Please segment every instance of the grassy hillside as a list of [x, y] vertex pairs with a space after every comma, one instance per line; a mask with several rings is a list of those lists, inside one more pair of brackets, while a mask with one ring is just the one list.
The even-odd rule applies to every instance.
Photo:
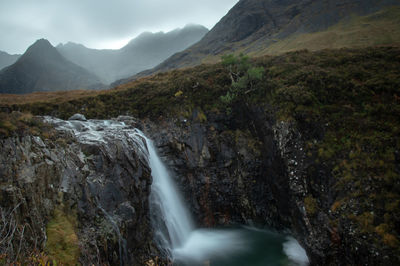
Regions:
[[28, 94], [0, 94], [0, 103], [4, 106], [8, 105], [21, 104], [33, 103], [42, 102], [61, 102], [70, 101], [74, 99], [91, 96], [95, 96], [106, 92], [107, 91], [95, 90], [74, 90], [72, 91], [45, 92], [36, 92]]
[[[256, 41], [250, 44], [238, 42], [233, 45], [236, 54], [245, 53], [252, 56], [277, 55], [293, 51], [306, 49], [312, 51], [316, 51], [324, 49], [338, 49], [347, 47], [355, 48], [359, 48], [382, 45], [400, 46], [400, 7], [394, 6], [366, 16], [362, 16], [354, 15], [341, 21], [325, 30], [312, 33], [300, 34], [294, 34], [284, 39], [275, 39], [274, 42], [266, 42], [262, 39]], [[219, 56], [210, 55], [203, 58], [202, 63], [215, 63], [219, 61]]]
[[[322, 163], [330, 169], [335, 181], [336, 198], [329, 210], [323, 208], [321, 202], [310, 193], [305, 204], [310, 212], [321, 211], [329, 213], [332, 226], [350, 230], [354, 236], [364, 239], [382, 249], [388, 249], [399, 255], [400, 249], [400, 121], [400, 47], [379, 47], [375, 48], [327, 50], [317, 52], [299, 51], [272, 57], [268, 56], [255, 59], [254, 64], [265, 67], [264, 80], [256, 84], [257, 90], [247, 95], [250, 106], [263, 108], [267, 106], [272, 109], [277, 120], [293, 121], [307, 128], [321, 127], [323, 134], [320, 141], [314, 141], [311, 136], [307, 145], [307, 154], [318, 164]], [[230, 86], [231, 82], [227, 72], [219, 63], [215, 65], [203, 65], [190, 69], [167, 72], [126, 84], [96, 96], [85, 95], [72, 100], [33, 102], [15, 105], [9, 104], [4, 109], [25, 111], [34, 114], [50, 114], [65, 118], [77, 112], [83, 113], [90, 118], [103, 118], [112, 117], [122, 114], [128, 114], [141, 118], [150, 118], [156, 121], [168, 117], [176, 117], [178, 123], [184, 118], [192, 119], [194, 109], [201, 110], [201, 121], [206, 123], [209, 116], [218, 115], [232, 121], [239, 118], [240, 111], [239, 104], [232, 106], [233, 112], [226, 115], [226, 107], [220, 100], [220, 96], [225, 95]], [[5, 127], [11, 123], [6, 121], [10, 115], [3, 114], [0, 123], [1, 132], [11, 132]], [[312, 171], [310, 167], [310, 176], [319, 176]]]
[[376, 45], [390, 45], [395, 43], [400, 44], [400, 7], [390, 7], [368, 16], [353, 16], [340, 22], [324, 31], [305, 34], [297, 34], [286, 39], [280, 40], [269, 46], [254, 52], [255, 55], [272, 54], [276, 54], [303, 49], [314, 51], [322, 49], [336, 49], [346, 47], [366, 47]]

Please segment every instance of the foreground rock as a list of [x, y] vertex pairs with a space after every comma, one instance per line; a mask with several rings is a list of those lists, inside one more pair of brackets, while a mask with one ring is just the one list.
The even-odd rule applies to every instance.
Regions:
[[[78, 249], [80, 255], [66, 254], [75, 258], [75, 263], [79, 261], [83, 265], [142, 265], [158, 253], [152, 242], [152, 230], [150, 226], [148, 197], [152, 180], [147, 160], [139, 150], [138, 144], [126, 135], [118, 135], [108, 130], [110, 125], [100, 123], [98, 127], [90, 129], [92, 134], [101, 133], [102, 139], [90, 138], [82, 132], [90, 132], [86, 122], [76, 120], [71, 122], [47, 119], [62, 131], [51, 131], [51, 136], [44, 137], [28, 135], [0, 139], [0, 204], [2, 228], [9, 230], [14, 235], [9, 237], [3, 231], [0, 252], [4, 257], [4, 261], [9, 263], [19, 261], [27, 263], [34, 263], [26, 258], [37, 250], [46, 250], [49, 254], [58, 253], [50, 244], [58, 236], [61, 240], [62, 234], [53, 236], [49, 233], [50, 227], [57, 223], [56, 216], [69, 221], [74, 230], [69, 238], [76, 238], [77, 242], [71, 241], [65, 249]], [[72, 131], [67, 129], [67, 124], [83, 134], [76, 138]], [[53, 254], [56, 261], [63, 262], [60, 254]], [[68, 230], [63, 228], [64, 233]]]

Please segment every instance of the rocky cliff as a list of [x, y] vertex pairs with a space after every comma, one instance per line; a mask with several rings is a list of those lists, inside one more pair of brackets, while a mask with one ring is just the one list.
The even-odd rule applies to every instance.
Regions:
[[[29, 264], [39, 262], [54, 261], [68, 264], [99, 265], [137, 265], [151, 259], [152, 253], [156, 258], [157, 248], [152, 245], [152, 230], [150, 226], [148, 197], [150, 192], [151, 176], [147, 161], [134, 141], [113, 133], [106, 134], [105, 125], [97, 128], [104, 136], [103, 140], [87, 139], [84, 132], [88, 130], [84, 122], [75, 120], [71, 122], [82, 133], [79, 138], [64, 126], [66, 122], [59, 120], [48, 120], [55, 127], [62, 130], [52, 130], [41, 136], [34, 136], [27, 134], [1, 139], [0, 167], [1, 195], [0, 201], [1, 221], [1, 243], [0, 250], [2, 263], [20, 262]], [[49, 258], [39, 254], [44, 250]], [[127, 118], [127, 125], [133, 121]]]
[[[325, 212], [318, 213], [318, 218], [313, 211], [306, 209], [305, 200], [311, 191], [329, 207], [332, 203], [331, 186], [334, 181], [326, 168], [306, 158], [305, 139], [310, 140], [307, 132], [301, 132], [295, 123], [278, 122], [267, 109], [254, 109], [249, 116], [238, 120], [231, 120], [216, 116], [209, 116], [206, 124], [200, 122], [195, 115], [180, 126], [176, 126], [176, 121], [163, 122], [157, 126], [147, 123], [147, 130], [156, 141], [165, 160], [176, 173], [176, 179], [189, 202], [199, 225], [209, 227], [244, 224], [273, 228], [283, 231], [289, 230], [301, 241], [314, 265], [335, 265], [348, 263], [353, 260], [337, 254], [334, 230], [330, 225]], [[316, 176], [310, 177], [306, 174], [315, 166]], [[312, 135], [313, 140], [318, 141], [318, 136]]]
[[[336, 182], [330, 164], [319, 160], [309, 147], [310, 143], [317, 145], [322, 142], [328, 128], [322, 124], [310, 124], [305, 121], [279, 121], [269, 106], [248, 109], [239, 109], [233, 116], [227, 117], [210, 113], [202, 114], [199, 110], [195, 110], [189, 119], [177, 119], [165, 120], [154, 123], [146, 120], [144, 129], [155, 141], [164, 160], [175, 173], [175, 180], [183, 192], [198, 225], [202, 227], [211, 227], [228, 226], [244, 224], [252, 226], [273, 228], [281, 232], [289, 232], [295, 236], [306, 250], [312, 265], [374, 265], [399, 263], [399, 257], [391, 250], [374, 242], [360, 241], [360, 237], [372, 240], [371, 235], [359, 235], [355, 228], [347, 224], [352, 222], [343, 216], [340, 223], [335, 222], [338, 213], [331, 208], [337, 198]], [[207, 122], [201, 119], [202, 115], [207, 115]]]

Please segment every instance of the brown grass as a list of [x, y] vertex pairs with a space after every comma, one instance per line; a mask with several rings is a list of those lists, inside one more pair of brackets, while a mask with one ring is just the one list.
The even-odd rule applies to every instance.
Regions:
[[[387, 46], [387, 45], [400, 47], [400, 7], [390, 7], [366, 16], [359, 16], [355, 15], [345, 19], [323, 31], [313, 33], [299, 34], [294, 34], [285, 39], [275, 39], [276, 42], [270, 45], [266, 45], [263, 40], [254, 42], [249, 45], [246, 40], [230, 44], [232, 48], [230, 51], [236, 54], [244, 53], [253, 57], [257, 57], [267, 55], [280, 55], [289, 52], [303, 50], [316, 51], [324, 49], [357, 48], [362, 48], [374, 46]], [[215, 63], [220, 61], [220, 54], [216, 55], [207, 55], [202, 59], [202, 63]]]
[[64, 102], [72, 100], [79, 98], [90, 96], [95, 96], [101, 94], [105, 92], [103, 89], [102, 91], [96, 90], [75, 90], [71, 91], [67, 91], [47, 92], [36, 92], [28, 94], [0, 94], [0, 105], [24, 104], [30, 103], [41, 102]]
[[354, 16], [345, 19], [324, 31], [312, 33], [293, 35], [286, 39], [280, 40], [262, 50], [255, 52], [254, 55], [262, 55], [267, 54], [274, 55], [297, 50], [306, 49], [313, 51], [324, 49], [338, 49], [346, 47], [350, 47], [359, 48], [371, 46], [400, 45], [400, 7], [390, 7], [373, 14], [365, 16]]

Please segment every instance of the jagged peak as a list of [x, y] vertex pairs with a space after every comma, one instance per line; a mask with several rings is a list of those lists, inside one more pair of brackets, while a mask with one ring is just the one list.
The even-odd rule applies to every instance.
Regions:
[[53, 59], [58, 60], [63, 59], [61, 55], [53, 45], [46, 39], [39, 39], [28, 48], [25, 53], [21, 56], [20, 60], [24, 60], [28, 58], [36, 58], [41, 60], [46, 59]]
[[202, 31], [207, 32], [208, 30], [207, 28], [201, 25], [197, 24], [189, 23], [191, 24], [187, 24], [182, 28], [177, 28], [167, 32], [161, 31], [157, 32], [153, 32], [147, 31], [143, 32], [133, 39], [124, 47], [122, 49], [136, 44], [143, 41], [149, 41], [149, 39], [164, 36], [171, 35], [175, 35], [181, 33], [195, 30], [196, 31]]
[[40, 47], [41, 48], [48, 48], [53, 47], [52, 44], [46, 39], [42, 38], [40, 39], [39, 39], [28, 48], [28, 50], [34, 48]]
[[73, 47], [88, 48], [82, 44], [69, 41], [70, 42], [66, 42], [64, 45], [63, 43], [59, 43], [56, 47], [57, 48], [66, 48]]
[[11, 54], [5, 51], [1, 51], [0, 49], [0, 53], [1, 55], [16, 56], [20, 56], [20, 54]]

